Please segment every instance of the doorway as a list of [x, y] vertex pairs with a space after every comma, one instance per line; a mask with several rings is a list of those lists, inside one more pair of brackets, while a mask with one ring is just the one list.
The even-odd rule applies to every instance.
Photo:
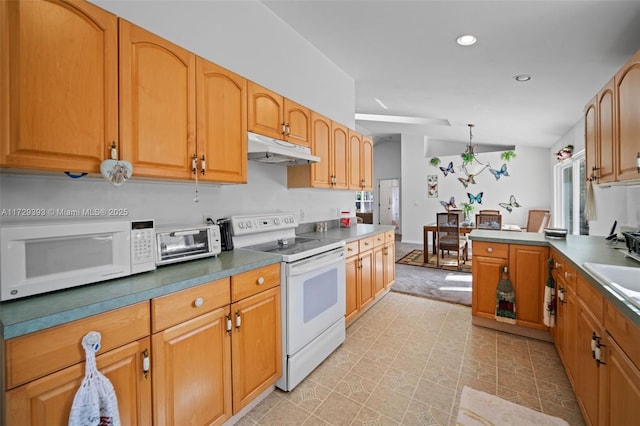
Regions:
[[395, 226], [395, 234], [401, 234], [400, 219], [400, 202], [399, 198], [400, 194], [400, 186], [399, 179], [380, 179], [378, 186], [379, 199], [378, 206], [378, 223], [382, 225], [390, 225]]

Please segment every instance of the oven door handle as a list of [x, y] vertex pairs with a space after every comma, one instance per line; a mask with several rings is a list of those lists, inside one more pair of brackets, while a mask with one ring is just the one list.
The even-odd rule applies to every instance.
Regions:
[[296, 276], [303, 275], [309, 272], [311, 272], [330, 265], [338, 263], [344, 260], [344, 253], [340, 252], [338, 256], [331, 256], [330, 260], [320, 263], [313, 262], [308, 264], [303, 267], [292, 266], [290, 270], [290, 276]]

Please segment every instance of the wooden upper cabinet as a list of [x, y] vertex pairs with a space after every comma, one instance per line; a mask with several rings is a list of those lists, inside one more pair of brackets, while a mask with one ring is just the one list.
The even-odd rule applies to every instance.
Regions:
[[0, 165], [4, 167], [80, 172], [97, 172], [111, 142], [118, 142], [118, 98], [117, 17], [87, 2], [55, 1], [2, 1], [0, 7], [0, 83]]
[[362, 139], [362, 135], [350, 129], [348, 130], [348, 161], [349, 165], [348, 178], [348, 185], [349, 189], [355, 189], [360, 190], [362, 187], [360, 165], [360, 156]]
[[249, 81], [247, 87], [248, 109], [248, 130], [263, 135], [279, 139], [283, 139], [283, 125], [284, 121], [283, 114], [283, 106], [284, 100], [282, 96], [270, 90]]
[[362, 186], [362, 190], [369, 191], [373, 191], [373, 140], [369, 137], [363, 136], [361, 149], [360, 156], [360, 165]]
[[590, 103], [585, 107], [584, 118], [585, 127], [584, 131], [585, 143], [586, 170], [585, 171], [587, 179], [599, 175], [596, 169], [598, 167], [597, 148], [597, 131], [596, 108], [596, 97], [594, 97]]
[[195, 153], [196, 121], [195, 106], [195, 88], [196, 78], [195, 55], [139, 27], [121, 19], [120, 24], [120, 137], [121, 142], [120, 159], [129, 161], [133, 166], [133, 176], [141, 176], [186, 179], [192, 177], [192, 158]]
[[286, 98], [275, 92], [249, 81], [248, 86], [248, 130], [255, 133], [305, 146], [311, 146], [311, 114], [309, 109]]
[[284, 98], [284, 110], [283, 114], [284, 118], [285, 130], [284, 139], [289, 142], [305, 146], [310, 146], [311, 144], [310, 130], [311, 114], [309, 109], [288, 99]]
[[618, 144], [615, 156], [615, 167], [617, 180], [640, 179], [640, 174], [637, 164], [637, 160], [640, 155], [640, 50], [622, 68], [615, 76], [616, 107], [617, 117], [616, 123], [618, 140]]
[[611, 182], [615, 180], [614, 163], [613, 165], [616, 137], [614, 123], [615, 110], [614, 82], [612, 78], [597, 96], [597, 100], [596, 104], [597, 110], [597, 140], [596, 144], [597, 150], [599, 183]]
[[350, 147], [349, 140], [349, 131], [347, 127], [336, 122], [332, 122], [332, 154], [331, 154], [333, 166], [333, 187], [337, 189], [347, 189], [349, 186], [349, 151]]
[[247, 183], [247, 83], [246, 79], [204, 59], [197, 57], [196, 62], [197, 113], [197, 149], [198, 163], [201, 168], [203, 156], [205, 160], [204, 175], [199, 169], [199, 178], [204, 180], [234, 183]]

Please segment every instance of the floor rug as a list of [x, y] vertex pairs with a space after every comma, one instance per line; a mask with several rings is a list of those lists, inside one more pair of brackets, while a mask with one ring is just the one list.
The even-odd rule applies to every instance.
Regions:
[[[429, 254], [428, 263], [424, 263], [423, 250], [417, 250], [417, 249], [410, 252], [396, 262], [396, 263], [437, 269], [436, 255], [433, 254]], [[460, 264], [459, 269], [456, 265], [456, 254], [455, 253], [449, 255], [445, 254], [443, 258], [440, 259], [440, 269], [453, 270], [457, 270], [465, 272], [471, 272], [472, 266], [472, 261], [471, 257], [463, 263]]]
[[456, 425], [467, 426], [507, 425], [532, 426], [568, 426], [567, 422], [559, 418], [544, 414], [534, 410], [511, 402], [490, 394], [465, 386], [463, 389], [457, 417]]
[[464, 305], [471, 306], [471, 298], [472, 277], [470, 273], [440, 269], [417, 267], [406, 264], [398, 263], [396, 266], [396, 279], [390, 290], [393, 291], [436, 300]]

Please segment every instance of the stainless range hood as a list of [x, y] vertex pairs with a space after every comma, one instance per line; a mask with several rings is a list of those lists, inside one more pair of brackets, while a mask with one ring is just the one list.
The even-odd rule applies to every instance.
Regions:
[[320, 157], [312, 155], [310, 148], [280, 140], [260, 135], [252, 132], [248, 132], [248, 159], [251, 160], [285, 166], [308, 164], [320, 161]]

